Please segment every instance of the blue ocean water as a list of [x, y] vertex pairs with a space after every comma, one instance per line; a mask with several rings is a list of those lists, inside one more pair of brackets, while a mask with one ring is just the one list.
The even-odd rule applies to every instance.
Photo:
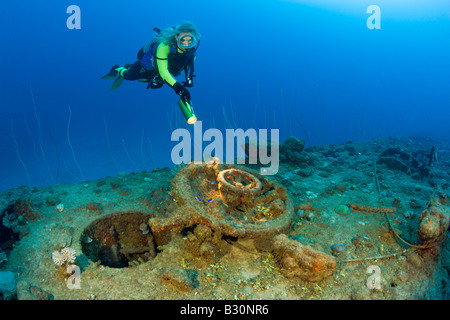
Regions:
[[[192, 101], [203, 128], [279, 129], [281, 142], [290, 134], [304, 139], [308, 145], [338, 143], [350, 140], [364, 141], [376, 137], [394, 135], [417, 135], [448, 140], [450, 136], [450, 78], [450, 1], [338, 1], [311, 0], [189, 1], [98, 1], [76, 0], [19, 1], [3, 0], [0, 30], [2, 73], [0, 91], [0, 191], [24, 185], [35, 186], [91, 180], [124, 172], [151, 170], [157, 167], [172, 166], [171, 151], [176, 142], [171, 141], [171, 132], [178, 127], [188, 128], [177, 105], [177, 96], [168, 86], [155, 90], [146, 90], [146, 83], [125, 81], [118, 90], [110, 91], [111, 80], [100, 79], [115, 64], [133, 63], [139, 49], [154, 36], [152, 29], [170, 27], [186, 20], [194, 22], [203, 36], [197, 53], [195, 87], [191, 89]], [[66, 22], [70, 15], [66, 10], [72, 4], [81, 9], [81, 29], [68, 29]], [[369, 29], [367, 23], [373, 12], [366, 12], [369, 5], [377, 5], [380, 10], [380, 29]]]

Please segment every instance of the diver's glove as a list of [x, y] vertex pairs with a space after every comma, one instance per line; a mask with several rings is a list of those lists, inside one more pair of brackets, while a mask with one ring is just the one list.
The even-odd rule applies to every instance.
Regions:
[[193, 79], [189, 78], [187, 78], [186, 81], [183, 82], [183, 86], [186, 87], [192, 87], [194, 86], [193, 81]]
[[190, 101], [191, 99], [190, 93], [181, 83], [177, 82], [173, 85], [173, 88], [177, 94], [181, 97], [182, 100], [186, 101]]

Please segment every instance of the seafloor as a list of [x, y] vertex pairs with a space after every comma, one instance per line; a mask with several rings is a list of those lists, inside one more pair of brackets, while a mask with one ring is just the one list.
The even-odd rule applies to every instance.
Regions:
[[[383, 299], [450, 299], [450, 243], [447, 230], [433, 245], [423, 245], [418, 235], [419, 217], [428, 207], [430, 200], [435, 199], [448, 213], [448, 185], [450, 181], [450, 148], [447, 143], [418, 137], [391, 137], [373, 139], [369, 141], [303, 148], [296, 139], [281, 147], [281, 164], [278, 174], [268, 178], [285, 188], [294, 212], [287, 228], [276, 228], [263, 234], [233, 234], [233, 222], [226, 228], [206, 220], [192, 218], [196, 213], [186, 199], [178, 198], [177, 192], [183, 192], [183, 186], [175, 191], [172, 182], [182, 167], [156, 169], [150, 172], [124, 173], [94, 181], [45, 187], [23, 187], [0, 192], [0, 211], [3, 224], [0, 228], [0, 272], [10, 271], [16, 276], [14, 290], [3, 283], [2, 299], [59, 299], [66, 300], [119, 299], [314, 299]], [[259, 220], [248, 221], [249, 225], [263, 224], [272, 218], [268, 210], [260, 212]], [[150, 216], [162, 226], [158, 232], [170, 230], [170, 234], [160, 235], [146, 222]], [[208, 204], [193, 190], [192, 201], [200, 203], [206, 208]], [[332, 262], [322, 268], [316, 262], [321, 259]], [[287, 261], [285, 254], [289, 248], [296, 251]], [[65, 263], [61, 251], [65, 247], [68, 257]], [[104, 247], [92, 247], [102, 241]]]

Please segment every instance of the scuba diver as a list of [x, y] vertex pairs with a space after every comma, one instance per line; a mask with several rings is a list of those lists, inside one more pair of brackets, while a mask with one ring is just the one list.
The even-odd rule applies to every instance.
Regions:
[[[157, 89], [162, 87], [166, 82], [180, 97], [178, 103], [188, 123], [194, 123], [196, 119], [190, 102], [191, 98], [190, 93], [187, 87], [193, 87], [195, 53], [200, 43], [200, 36], [194, 24], [190, 22], [185, 22], [174, 27], [161, 30], [157, 28], [153, 29], [157, 34], [149, 43], [140, 49], [137, 55], [137, 61], [132, 64], [126, 64], [122, 68], [118, 65], [114, 65], [108, 74], [102, 77], [102, 79], [115, 79], [115, 80], [110, 90], [114, 90], [118, 88], [124, 80], [137, 80], [141, 82], [149, 82], [147, 88]], [[174, 78], [181, 74], [184, 70], [186, 82], [181, 83]]]

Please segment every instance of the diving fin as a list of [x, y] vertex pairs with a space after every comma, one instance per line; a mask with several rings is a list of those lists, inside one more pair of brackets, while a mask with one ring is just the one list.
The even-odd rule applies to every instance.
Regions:
[[115, 70], [118, 75], [117, 79], [114, 81], [112, 86], [110, 90], [112, 90], [111, 91], [116, 89], [119, 88], [122, 83], [124, 79], [124, 72], [125, 72], [129, 69], [131, 65], [129, 64], [125, 64], [125, 66], [116, 68]]
[[124, 79], [124, 77], [120, 76], [119, 75], [115, 81], [114, 80], [112, 87], [111, 85], [110, 91], [114, 90], [118, 88], [119, 88], [122, 83]]
[[114, 79], [117, 75], [118, 73], [116, 69], [119, 68], [119, 65], [113, 65], [111, 69], [108, 74], [107, 74], [100, 79]]

